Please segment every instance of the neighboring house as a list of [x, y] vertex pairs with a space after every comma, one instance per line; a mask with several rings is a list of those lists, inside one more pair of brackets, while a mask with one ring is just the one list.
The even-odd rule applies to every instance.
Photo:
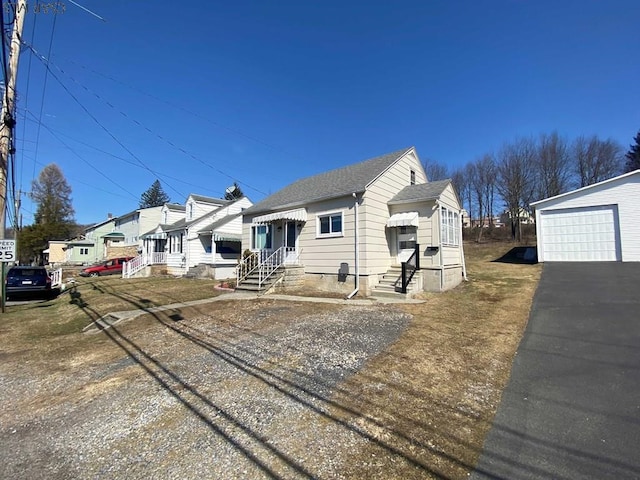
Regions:
[[66, 260], [66, 256], [65, 249], [66, 251], [67, 241], [48, 241], [48, 248], [43, 251], [44, 256], [45, 254], [44, 263], [53, 266], [64, 264]]
[[[532, 224], [534, 223], [535, 217], [531, 213], [524, 209], [520, 207], [519, 214], [519, 220], [520, 224], [525, 225]], [[504, 225], [511, 226], [511, 213], [509, 210], [505, 210], [499, 217], [499, 224]]]
[[536, 213], [537, 248], [539, 261], [640, 261], [640, 173], [640, 169], [626, 174], [573, 191], [532, 203]]
[[[111, 245], [111, 239], [108, 235], [114, 231], [115, 227], [115, 220], [110, 214], [107, 219], [85, 229], [85, 240], [92, 241], [94, 245], [92, 257], [89, 259], [89, 263], [95, 263], [106, 258], [107, 247]], [[122, 241], [123, 237], [117, 236], [114, 241], [118, 242]]]
[[165, 263], [169, 274], [180, 275], [192, 274], [217, 278], [228, 278], [234, 276], [240, 254], [242, 225], [241, 212], [253, 204], [246, 196], [236, 200], [227, 200], [191, 194], [182, 208], [174, 204], [166, 204], [162, 211], [162, 223], [143, 235], [143, 249], [147, 256], [151, 258], [150, 263]]
[[[419, 290], [440, 291], [457, 285], [465, 275], [461, 233], [461, 205], [451, 181], [427, 182], [426, 174], [414, 148], [408, 148], [342, 168], [299, 180], [284, 188], [244, 211], [242, 247], [257, 253], [244, 261], [240, 269], [240, 280], [254, 268], [248, 263], [257, 261], [265, 267], [278, 264], [285, 267], [284, 287], [288, 265], [297, 265], [298, 276], [302, 268], [305, 283], [319, 288], [353, 294], [357, 290], [369, 295], [376, 289], [384, 276], [398, 277], [396, 266], [408, 261], [413, 266], [417, 254], [421, 268], [415, 278]], [[248, 276], [244, 283], [252, 281]]]
[[72, 240], [67, 242], [66, 241], [65, 254], [65, 263], [73, 265], [85, 265], [93, 262], [95, 246], [93, 240]]

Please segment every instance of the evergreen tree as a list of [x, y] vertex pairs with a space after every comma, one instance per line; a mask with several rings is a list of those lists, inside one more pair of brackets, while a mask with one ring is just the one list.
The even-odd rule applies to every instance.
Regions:
[[170, 197], [165, 193], [161, 186], [160, 181], [156, 179], [148, 190], [144, 192], [141, 196], [141, 200], [139, 204], [139, 208], [147, 208], [161, 206], [170, 201]]
[[225, 197], [224, 195], [225, 200], [234, 200], [242, 198], [244, 195], [237, 182], [234, 182], [232, 188], [225, 192]]
[[54, 164], [49, 164], [42, 170], [37, 180], [33, 181], [30, 196], [37, 205], [33, 225], [27, 226], [18, 233], [18, 257], [21, 263], [40, 262], [43, 250], [47, 248], [49, 240], [68, 240], [77, 230], [71, 198], [72, 190], [58, 166]]
[[640, 132], [639, 130], [634, 139], [635, 140], [635, 144], [630, 145], [630, 149], [625, 155], [627, 160], [625, 164], [625, 173], [640, 169]]

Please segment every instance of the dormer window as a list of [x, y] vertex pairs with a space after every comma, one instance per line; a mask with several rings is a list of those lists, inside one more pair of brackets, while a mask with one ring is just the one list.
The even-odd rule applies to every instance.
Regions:
[[188, 218], [190, 221], [193, 217], [193, 203], [189, 203], [188, 206]]
[[168, 212], [165, 210], [163, 213], [163, 218], [162, 222], [163, 224], [167, 224], [168, 222]]
[[414, 170], [410, 170], [410, 185], [415, 185], [416, 183], [416, 173]]

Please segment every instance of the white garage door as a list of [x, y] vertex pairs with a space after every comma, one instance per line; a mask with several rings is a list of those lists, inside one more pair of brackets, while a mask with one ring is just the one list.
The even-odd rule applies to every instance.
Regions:
[[541, 222], [543, 261], [614, 261], [621, 260], [617, 238], [619, 238], [617, 222], [616, 206], [611, 205], [605, 206], [541, 211], [540, 220]]

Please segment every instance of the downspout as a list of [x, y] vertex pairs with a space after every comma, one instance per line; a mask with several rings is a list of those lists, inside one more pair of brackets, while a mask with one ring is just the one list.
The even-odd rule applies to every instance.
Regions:
[[439, 234], [438, 237], [439, 255], [440, 271], [441, 269], [440, 280], [440, 291], [443, 291], [444, 287], [444, 270], [443, 253], [442, 230], [442, 210], [440, 202], [436, 198], [435, 202], [438, 209], [438, 218], [439, 226], [438, 230]]
[[460, 225], [460, 236], [459, 240], [460, 244], [460, 251], [462, 260], [463, 276], [464, 280], [468, 282], [466, 267], [466, 263], [464, 254], [463, 239], [463, 224], [462, 211], [461, 209], [459, 213]]
[[351, 299], [359, 290], [359, 248], [358, 219], [359, 221], [358, 212], [358, 207], [359, 209], [357, 194], [353, 193], [352, 195], [355, 200], [354, 203], [354, 227], [355, 257], [355, 288], [345, 299]]

